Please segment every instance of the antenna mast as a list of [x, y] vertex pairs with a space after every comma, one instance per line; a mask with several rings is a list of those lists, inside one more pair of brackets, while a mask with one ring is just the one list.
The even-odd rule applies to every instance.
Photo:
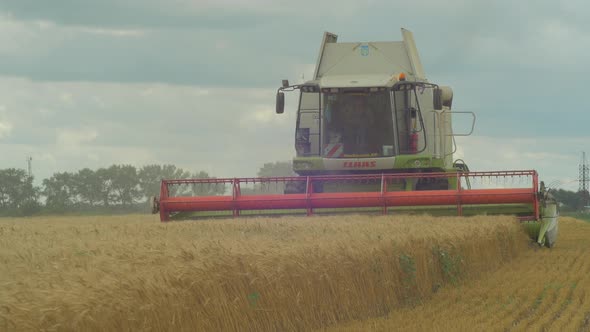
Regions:
[[32, 177], [32, 157], [30, 156], [26, 158], [27, 162], [27, 173], [29, 178]]

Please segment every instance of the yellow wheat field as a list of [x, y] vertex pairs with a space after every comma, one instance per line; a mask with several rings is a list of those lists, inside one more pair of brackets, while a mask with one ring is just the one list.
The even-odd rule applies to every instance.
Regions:
[[324, 329], [375, 330], [407, 329], [448, 330], [478, 326], [489, 328], [583, 328], [589, 319], [586, 290], [590, 291], [587, 275], [590, 261], [583, 253], [589, 248], [584, 234], [590, 234], [586, 224], [572, 220], [563, 220], [560, 240], [556, 248], [549, 250], [534, 248], [513, 217], [437, 218], [426, 216], [342, 216], [304, 218], [213, 220], [161, 224], [152, 216], [133, 215], [118, 217], [65, 217], [18, 219], [0, 219], [0, 330], [99, 330], [106, 331], [147, 330], [208, 331], [231, 330], [279, 331]]
[[558, 244], [551, 250], [538, 248], [524, 251], [517, 260], [479, 278], [456, 287], [448, 287], [435, 294], [430, 300], [415, 306], [395, 310], [385, 317], [370, 319], [334, 327], [332, 331], [392, 331], [404, 326], [404, 330], [417, 331], [549, 331], [590, 331], [590, 227], [588, 223], [570, 218], [561, 218], [560, 223], [560, 232]]

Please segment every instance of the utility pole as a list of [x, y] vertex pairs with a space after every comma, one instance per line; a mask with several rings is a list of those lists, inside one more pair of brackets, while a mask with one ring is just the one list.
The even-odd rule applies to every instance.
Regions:
[[29, 178], [32, 177], [32, 157], [30, 156], [28, 156], [26, 160], [27, 160], [27, 173]]
[[579, 167], [579, 192], [587, 199], [583, 202], [584, 206], [590, 206], [590, 199], [588, 194], [589, 190], [590, 174], [590, 168], [587, 161], [586, 157], [585, 152], [582, 152], [582, 156], [581, 161]]

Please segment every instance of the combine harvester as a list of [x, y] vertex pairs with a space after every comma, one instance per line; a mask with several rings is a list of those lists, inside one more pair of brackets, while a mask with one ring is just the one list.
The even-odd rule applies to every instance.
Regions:
[[[299, 176], [289, 177], [162, 180], [160, 197], [153, 200], [153, 211], [160, 214], [161, 220], [220, 216], [302, 214], [306, 215], [359, 212], [372, 213], [426, 213], [437, 215], [513, 214], [525, 223], [534, 239], [541, 245], [552, 246], [558, 236], [557, 206], [534, 170], [471, 172], [462, 160], [452, 160], [456, 147], [454, 137], [471, 135], [475, 122], [475, 113], [451, 111], [453, 93], [450, 87], [430, 83], [426, 78], [411, 32], [402, 28], [403, 42], [358, 42], [338, 43], [336, 34], [324, 33], [313, 80], [294, 86], [284, 79], [277, 93], [276, 113], [283, 114], [285, 101], [284, 92], [300, 90], [295, 133], [296, 156], [293, 160], [293, 169]], [[453, 115], [467, 117], [472, 122], [467, 133], [453, 133], [451, 121]]]

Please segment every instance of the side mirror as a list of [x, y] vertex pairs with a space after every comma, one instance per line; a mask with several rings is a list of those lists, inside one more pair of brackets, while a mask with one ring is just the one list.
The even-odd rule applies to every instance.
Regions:
[[452, 107], [453, 95], [453, 91], [451, 87], [447, 86], [440, 86], [441, 94], [442, 105], [450, 108]]
[[437, 88], [433, 89], [433, 106], [434, 110], [442, 110], [443, 108], [442, 91], [440, 88]]
[[287, 79], [283, 79], [282, 82], [282, 87], [285, 88], [289, 87], [289, 81]]
[[284, 94], [282, 91], [278, 91], [276, 97], [276, 113], [278, 114], [282, 114], [284, 111], [284, 105], [285, 99]]

